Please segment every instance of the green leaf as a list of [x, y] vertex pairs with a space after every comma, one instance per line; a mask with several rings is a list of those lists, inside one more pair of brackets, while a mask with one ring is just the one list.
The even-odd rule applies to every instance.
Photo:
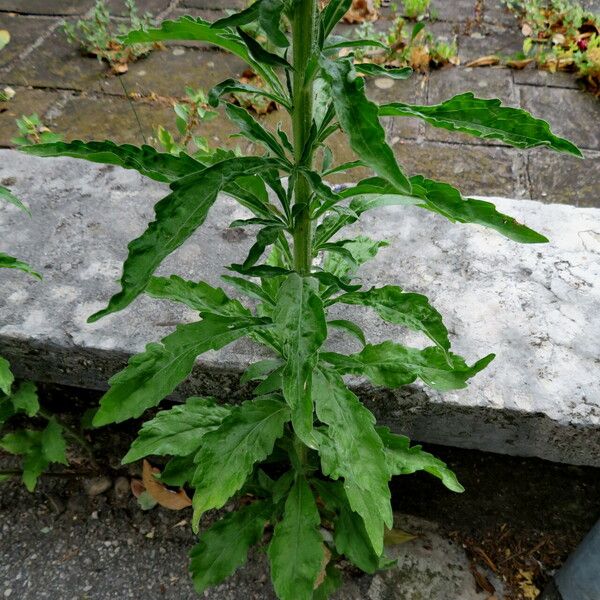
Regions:
[[319, 450], [321, 454], [323, 473], [335, 479], [340, 477], [344, 478], [344, 487], [351, 508], [361, 516], [374, 551], [380, 555], [383, 550], [384, 525], [391, 529], [393, 522], [388, 483], [390, 476], [386, 463], [383, 444], [374, 427], [375, 419], [372, 414], [346, 386], [340, 375], [329, 369], [320, 369], [314, 372], [312, 384], [317, 416], [320, 421], [328, 426], [322, 440], [323, 445]]
[[471, 91], [458, 95], [440, 104], [429, 106], [422, 106], [394, 103], [381, 106], [379, 112], [380, 116], [404, 116], [421, 118], [434, 127], [470, 134], [485, 139], [496, 139], [519, 148], [529, 148], [545, 146], [557, 151], [571, 154], [582, 157], [580, 150], [571, 142], [552, 133], [547, 122], [533, 117], [526, 110], [502, 106], [499, 99], [477, 99]]
[[341, 572], [331, 561], [326, 568], [326, 573], [324, 581], [321, 584], [313, 593], [313, 600], [328, 600], [332, 595], [336, 591], [342, 586], [343, 582]]
[[275, 137], [269, 132], [243, 108], [230, 103], [226, 103], [226, 111], [229, 118], [232, 121], [239, 127], [243, 135], [252, 141], [264, 146], [275, 155], [287, 162], [285, 151]]
[[395, 68], [390, 68], [372, 63], [359, 63], [354, 65], [356, 71], [369, 76], [382, 77], [388, 77], [397, 80], [404, 80], [412, 76], [413, 71], [411, 67]]
[[280, 288], [273, 314], [273, 320], [286, 362], [282, 375], [284, 398], [291, 408], [292, 422], [296, 433], [308, 446], [315, 447], [315, 442], [312, 436], [313, 422], [313, 403], [310, 391], [310, 383], [313, 370], [317, 360], [317, 352], [326, 339], [327, 331], [323, 304], [316, 291], [316, 285], [308, 278], [304, 278], [295, 273], [288, 276]]
[[344, 278], [352, 277], [356, 274], [358, 267], [372, 259], [376, 256], [380, 248], [390, 245], [384, 241], [375, 241], [365, 236], [359, 236], [354, 239], [346, 240], [341, 240], [332, 244], [320, 244], [319, 249], [325, 249], [331, 252], [334, 245], [344, 250], [349, 254], [349, 258], [344, 254], [339, 252], [335, 255], [328, 254], [325, 260], [324, 266], [325, 270], [330, 272], [336, 276]]
[[0, 426], [2, 425], [10, 418], [15, 414], [14, 408], [8, 396], [3, 396], [5, 397], [0, 397]]
[[122, 460], [123, 464], [130, 463], [149, 455], [160, 455], [187, 456], [197, 451], [205, 434], [219, 427], [224, 418], [230, 413], [230, 409], [225, 406], [216, 404], [214, 400], [210, 398], [192, 397], [183, 405], [175, 407], [169, 410], [159, 412], [153, 419], [145, 422], [127, 454]]
[[248, 7], [241, 11], [232, 13], [225, 17], [218, 19], [211, 24], [211, 28], [216, 29], [221, 29], [232, 28], [249, 24], [257, 20], [260, 6], [261, 0], [257, 0], [249, 5]]
[[385, 140], [385, 132], [379, 121], [377, 105], [367, 99], [364, 90], [364, 80], [357, 75], [351, 60], [345, 59], [336, 61], [322, 60], [322, 66], [325, 77], [331, 86], [334, 106], [341, 127], [348, 136], [352, 150], [369, 167], [392, 184], [397, 192], [411, 194], [411, 184], [397, 163], [392, 150]]
[[278, 368], [282, 365], [282, 361], [277, 358], [273, 359], [264, 359], [254, 363], [247, 368], [240, 379], [240, 384], [244, 384], [250, 381], [266, 379], [264, 378], [274, 370]]
[[291, 109], [289, 101], [282, 96], [274, 93], [267, 89], [257, 87], [241, 83], [234, 79], [227, 79], [212, 88], [209, 93], [208, 98], [208, 104], [216, 108], [219, 104], [219, 100], [224, 94], [243, 93], [266, 97], [272, 100], [288, 109]]
[[339, 0], [339, 1], [329, 2], [321, 14], [321, 20], [324, 33], [324, 38], [326, 39], [334, 28], [336, 24], [340, 21], [352, 5], [352, 0]]
[[429, 302], [425, 295], [414, 293], [407, 293], [397, 286], [388, 285], [380, 288], [372, 288], [366, 291], [360, 291], [344, 294], [335, 298], [333, 302], [370, 307], [376, 311], [382, 319], [390, 323], [402, 325], [416, 331], [422, 331], [443, 350], [450, 350], [450, 343], [448, 336], [448, 332], [439, 313]]
[[350, 48], [377, 47], [385, 49], [389, 49], [389, 46], [375, 39], [357, 39], [359, 40], [348, 39], [342, 36], [330, 36], [328, 42], [324, 45], [323, 50], [324, 52], [329, 54], [330, 51], [345, 48]]
[[52, 417], [43, 431], [41, 437], [41, 441], [42, 451], [46, 459], [50, 462], [56, 462], [67, 465], [68, 461], [66, 457], [66, 449], [67, 445], [62, 433], [63, 429], [61, 425]]
[[468, 379], [475, 375], [489, 364], [495, 355], [491, 354], [468, 366], [462, 357], [443, 350], [435, 346], [419, 349], [404, 346], [387, 341], [377, 345], [367, 345], [361, 352], [350, 355], [343, 355], [335, 353], [321, 353], [321, 359], [335, 366], [338, 371], [343, 374], [366, 375], [374, 384], [394, 388], [410, 384], [419, 378], [428, 386], [443, 391], [464, 388]]
[[337, 319], [335, 320], [331, 320], [327, 322], [327, 325], [345, 331], [357, 339], [363, 346], [366, 345], [366, 339], [363, 330], [355, 323], [351, 321], [342, 319]]
[[123, 266], [123, 274], [121, 280], [122, 290], [111, 298], [107, 307], [91, 316], [87, 321], [94, 322], [107, 315], [121, 310], [130, 304], [146, 287], [150, 278], [163, 259], [184, 243], [204, 222], [219, 193], [227, 183], [242, 175], [252, 174], [272, 164], [268, 159], [248, 157], [225, 160], [171, 184], [172, 193], [161, 200], [155, 205], [155, 219], [141, 236], [128, 244], [129, 254]]
[[272, 306], [275, 302], [268, 292], [254, 282], [238, 277], [223, 275], [220, 277], [225, 281], [229, 283], [248, 296], [259, 300]]
[[194, 454], [186, 456], [177, 456], [171, 459], [166, 465], [160, 475], [160, 481], [167, 485], [177, 487], [182, 487], [192, 480], [196, 467], [194, 460]]
[[31, 213], [28, 207], [20, 200], [15, 196], [6, 188], [0, 185], [0, 200], [3, 200], [15, 206], [25, 212], [31, 216]]
[[124, 44], [133, 44], [172, 40], [188, 40], [203, 41], [215, 45], [236, 55], [252, 67], [254, 71], [270, 84], [272, 89], [280, 91], [281, 86], [276, 75], [269, 66], [254, 58], [249, 51], [248, 47], [240, 37], [228, 29], [222, 30], [211, 27], [211, 23], [199, 18], [184, 16], [174, 21], [169, 20], [161, 21], [159, 28], [149, 28], [130, 31], [122, 40]]
[[320, 517], [314, 496], [306, 480], [302, 475], [298, 475], [286, 500], [283, 518], [275, 527], [272, 539], [268, 549], [273, 584], [277, 595], [281, 600], [312, 600], [315, 583], [323, 565], [324, 551], [323, 539], [319, 531]]
[[281, 0], [259, 0], [259, 23], [269, 39], [274, 45], [282, 48], [286, 48], [291, 44], [285, 34], [281, 29], [281, 24], [282, 14], [286, 7], [285, 3]]
[[0, 252], [0, 268], [13, 268], [22, 271], [31, 275], [38, 279], [42, 279], [41, 275], [32, 269], [32, 267], [26, 263], [16, 258], [4, 253]]
[[146, 293], [155, 298], [168, 299], [182, 303], [199, 312], [207, 312], [223, 316], [239, 316], [246, 317], [251, 316], [250, 311], [241, 305], [239, 301], [230, 299], [221, 288], [215, 288], [202, 281], [196, 282], [185, 280], [176, 275], [172, 275], [168, 278], [160, 277], [152, 277], [146, 289]]
[[264, 501], [259, 501], [241, 508], [234, 512], [228, 514], [211, 526], [207, 531], [202, 533], [198, 543], [190, 552], [190, 570], [196, 592], [200, 595], [209, 587], [220, 583], [246, 562], [248, 552], [250, 548], [261, 540], [264, 528], [270, 516], [271, 505]]
[[14, 382], [14, 376], [11, 371], [9, 362], [0, 355], [0, 389], [6, 396], [10, 396], [13, 382]]
[[442, 215], [452, 221], [463, 223], [475, 223], [495, 230], [506, 237], [520, 243], [542, 243], [549, 242], [547, 238], [518, 222], [513, 218], [498, 212], [492, 203], [480, 200], [470, 199], [464, 199], [457, 189], [448, 184], [427, 179], [421, 176], [416, 176], [411, 178], [415, 195], [424, 199], [425, 203], [419, 206]]
[[216, 350], [221, 348], [258, 327], [264, 327], [264, 320], [249, 318], [211, 316], [198, 322], [178, 326], [176, 331], [167, 336], [159, 343], [148, 344], [145, 351], [132, 357], [124, 370], [109, 379], [110, 388], [100, 401], [100, 407], [93, 420], [94, 427], [98, 427], [114, 422], [119, 422], [140, 416], [146, 409], [156, 405], [176, 388], [191, 372], [197, 356], [209, 350]]
[[423, 470], [440, 479], [447, 488], [455, 492], [463, 492], [464, 488], [458, 481], [453, 471], [442, 461], [431, 454], [422, 450], [421, 445], [410, 446], [409, 438], [391, 433], [388, 427], [379, 427], [377, 430], [385, 446], [387, 462], [391, 475], [403, 475], [410, 474]]
[[293, 67], [283, 58], [278, 55], [265, 50], [265, 48], [252, 37], [237, 26], [236, 31], [247, 47], [250, 55], [258, 63], [264, 65], [269, 65], [275, 67], [282, 67], [289, 70], [293, 70]]
[[243, 264], [242, 267], [246, 270], [254, 265], [261, 258], [267, 247], [275, 243], [283, 231], [283, 225], [270, 225], [259, 230], [256, 237], [256, 241], [250, 249], [248, 255]]
[[166, 153], [161, 153], [149, 146], [145, 145], [138, 147], [128, 144], [118, 145], [111, 141], [95, 141], [87, 142], [76, 140], [75, 141], [33, 145], [20, 148], [21, 152], [42, 157], [57, 157], [64, 156], [86, 160], [98, 163], [115, 165], [127, 169], [133, 169], [145, 176], [157, 181], [170, 183], [192, 173], [202, 170], [206, 166], [191, 157], [183, 153], [178, 156]]
[[232, 495], [240, 489], [250, 474], [255, 463], [263, 460], [272, 453], [275, 441], [283, 435], [283, 427], [290, 417], [288, 407], [281, 401], [270, 398], [261, 398], [245, 402], [240, 406], [232, 408], [230, 415], [225, 418], [219, 428], [205, 435], [200, 449], [195, 458], [197, 468], [193, 478], [192, 484], [195, 489], [193, 504], [194, 509], [193, 526], [197, 528], [201, 515], [207, 510], [222, 507]]
[[40, 407], [38, 398], [36, 385], [32, 382], [22, 382], [15, 393], [10, 396], [10, 399], [16, 412], [24, 412], [27, 416], [32, 417], [36, 415]]

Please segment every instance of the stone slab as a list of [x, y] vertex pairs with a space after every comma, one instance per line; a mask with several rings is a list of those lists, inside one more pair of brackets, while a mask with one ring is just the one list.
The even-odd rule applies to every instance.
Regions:
[[9, 43], [0, 53], [0, 68], [5, 66], [18, 57], [38, 39], [53, 27], [60, 19], [55, 19], [43, 17], [29, 17], [13, 14], [6, 14], [0, 13], [0, 29], [5, 29], [9, 31], [11, 38]]
[[[600, 389], [597, 315], [600, 308], [600, 210], [498, 198], [498, 207], [546, 234], [553, 242], [545, 246], [517, 245], [483, 228], [455, 225], [417, 208], [386, 208], [369, 214], [354, 231], [392, 242], [363, 273], [365, 285], [396, 283], [408, 290], [426, 293], [445, 318], [457, 351], [471, 361], [494, 350], [498, 358], [465, 389], [441, 395], [415, 385], [394, 393], [357, 383], [357, 388], [384, 423], [418, 440], [578, 464], [600, 465]], [[4, 274], [0, 305], [0, 352], [12, 361], [19, 376], [101, 389], [110, 375], [122, 366], [128, 356], [172, 331], [177, 323], [195, 318], [185, 309], [142, 298], [127, 310], [90, 325], [84, 319], [104, 305], [116, 287], [128, 241], [142, 232], [152, 215], [152, 206], [166, 191], [165, 186], [144, 180], [134, 172], [67, 159], [44, 160], [0, 150], [0, 179], [10, 178], [13, 190], [32, 206], [33, 216], [30, 221], [10, 206], [0, 208], [0, 251], [8, 250], [33, 264], [46, 277], [41, 284], [15, 273]], [[232, 235], [227, 224], [247, 213], [225, 198], [216, 205], [202, 230], [165, 262], [160, 272], [217, 283], [224, 266], [239, 259], [252, 243], [248, 234]], [[203, 356], [182, 392], [210, 393], [230, 400], [245, 396], [237, 381], [243, 367], [264, 354], [249, 342], [238, 342], [219, 352]], [[423, 338], [379, 322], [368, 311], [353, 312], [373, 343], [391, 336], [410, 345], [425, 345]], [[334, 335], [331, 346], [343, 351], [355, 350]]]
[[29, 15], [48, 15], [52, 16], [75, 15], [82, 15], [88, 10], [94, 6], [95, 0], [0, 0], [0, 11], [12, 12]]

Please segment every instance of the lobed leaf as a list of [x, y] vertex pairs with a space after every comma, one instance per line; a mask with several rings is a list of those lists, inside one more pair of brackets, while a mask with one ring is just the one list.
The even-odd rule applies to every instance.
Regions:
[[156, 405], [176, 388], [191, 372], [197, 356], [209, 350], [217, 350], [257, 328], [264, 327], [264, 319], [211, 316], [198, 322], [180, 325], [159, 343], [148, 344], [145, 351], [132, 357], [124, 370], [109, 379], [110, 388], [100, 401], [100, 407], [93, 420], [93, 425], [97, 427], [138, 417], [147, 409]]
[[333, 365], [341, 374], [365, 375], [375, 384], [391, 388], [395, 388], [410, 384], [419, 378], [427, 385], [441, 391], [464, 388], [467, 381], [488, 365], [495, 355], [491, 354], [468, 366], [462, 357], [433, 346], [422, 349], [411, 348], [387, 341], [377, 345], [366, 345], [361, 352], [350, 355], [343, 355], [335, 353], [321, 353], [321, 359]]
[[390, 323], [402, 325], [416, 331], [422, 331], [443, 350], [450, 350], [450, 344], [447, 329], [443, 323], [442, 316], [429, 302], [426, 296], [420, 294], [404, 292], [399, 286], [386, 285], [380, 288], [371, 288], [370, 290], [347, 293], [337, 297], [332, 301], [352, 305], [366, 306], [375, 310], [382, 319]]
[[336, 61], [322, 60], [322, 68], [326, 79], [331, 86], [333, 103], [338, 120], [342, 128], [347, 135], [352, 149], [363, 162], [391, 184], [396, 192], [411, 194], [411, 184], [397, 163], [392, 150], [385, 140], [385, 132], [379, 121], [378, 107], [366, 97], [364, 89], [364, 79], [358, 77], [350, 58]]
[[109, 314], [121, 310], [130, 304], [146, 287], [150, 278], [163, 259], [185, 242], [205, 220], [220, 191], [239, 176], [251, 174], [273, 164], [266, 158], [241, 157], [222, 161], [177, 181], [171, 184], [172, 192], [155, 205], [155, 219], [141, 236], [128, 244], [129, 254], [123, 266], [123, 274], [121, 280], [121, 290], [111, 298], [107, 307], [91, 316], [87, 321], [94, 322]]
[[191, 397], [182, 406], [176, 406], [169, 410], [159, 412], [154, 418], [144, 423], [137, 437], [132, 444], [128, 452], [122, 460], [123, 464], [130, 463], [150, 455], [160, 455], [187, 456], [197, 451], [205, 434], [219, 427], [224, 418], [229, 415], [231, 409], [222, 405], [217, 405], [212, 398]]
[[285, 423], [290, 419], [289, 409], [285, 403], [273, 398], [258, 398], [233, 408], [217, 429], [205, 435], [201, 446], [194, 460], [197, 466], [192, 482], [195, 491], [193, 501], [194, 512], [193, 525], [196, 530], [202, 514], [209, 509], [220, 508], [241, 488], [253, 469], [254, 464], [264, 459], [271, 454], [276, 440], [282, 436]]
[[317, 352], [326, 339], [327, 331], [323, 304], [316, 291], [316, 287], [310, 278], [304, 278], [294, 273], [288, 276], [280, 288], [273, 314], [273, 319], [286, 361], [282, 374], [283, 393], [286, 401], [290, 405], [292, 422], [296, 433], [308, 446], [315, 447], [315, 442], [312, 436], [313, 422], [313, 403], [310, 391], [310, 383], [313, 370], [317, 360]]
[[274, 528], [273, 537], [268, 549], [273, 584], [278, 597], [282, 600], [312, 600], [316, 582], [323, 565], [324, 549], [323, 540], [319, 530], [321, 520], [313, 493], [303, 475], [298, 474], [286, 500], [283, 517]]
[[477, 99], [471, 91], [458, 95], [440, 104], [429, 106], [410, 105], [399, 102], [382, 105], [379, 110], [380, 116], [401, 116], [421, 118], [432, 126], [460, 132], [486, 139], [497, 139], [510, 145], [525, 149], [541, 146], [545, 146], [557, 151], [572, 154], [582, 158], [580, 150], [571, 142], [552, 133], [548, 123], [544, 120], [535, 118], [525, 110], [503, 106], [499, 99]]
[[455, 492], [463, 492], [464, 488], [458, 481], [453, 471], [442, 461], [431, 454], [422, 450], [421, 445], [410, 446], [409, 438], [391, 433], [388, 427], [378, 427], [377, 431], [385, 446], [386, 457], [391, 475], [403, 475], [410, 474], [423, 470], [440, 479], [447, 488]]
[[16, 391], [10, 396], [10, 401], [12, 404], [15, 412], [23, 412], [30, 417], [34, 417], [38, 412], [40, 408], [37, 391], [35, 383], [27, 381], [20, 384]]
[[335, 479], [343, 477], [345, 491], [351, 508], [361, 516], [374, 551], [380, 556], [383, 549], [384, 526], [391, 527], [393, 522], [388, 483], [390, 476], [386, 463], [383, 444], [374, 427], [375, 419], [372, 414], [346, 386], [340, 375], [328, 368], [320, 368], [313, 374], [312, 389], [318, 419], [329, 427], [321, 439], [319, 450], [322, 456], [322, 465], [323, 473]]
[[208, 530], [200, 535], [199, 541], [190, 552], [190, 571], [196, 592], [201, 595], [208, 587], [216, 585], [225, 579], [246, 562], [248, 552], [250, 548], [261, 540], [264, 528], [270, 516], [271, 506], [266, 501], [259, 501], [242, 507], [236, 511], [230, 513], [214, 523]]

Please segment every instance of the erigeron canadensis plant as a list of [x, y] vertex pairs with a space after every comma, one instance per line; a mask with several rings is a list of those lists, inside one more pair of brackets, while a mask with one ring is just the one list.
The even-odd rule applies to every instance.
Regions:
[[[266, 347], [272, 356], [250, 365], [241, 380], [258, 382], [252, 399], [235, 406], [200, 397], [163, 411], [144, 424], [124, 460], [126, 464], [148, 456], [172, 456], [160, 477], [161, 482], [193, 491], [193, 528], [200, 538], [191, 552], [190, 570], [198, 593], [223, 580], [245, 561], [251, 546], [266, 546], [275, 593], [283, 600], [326, 598], [340, 584], [339, 560], [343, 557], [369, 574], [387, 566], [383, 533], [392, 526], [389, 483], [392, 476], [425, 470], [455, 492], [463, 491], [453, 472], [440, 460], [381, 425], [346, 384], [344, 375], [363, 376], [376, 385], [397, 388], [418, 380], [440, 391], [462, 388], [495, 357], [490, 354], [471, 364], [453, 352], [442, 317], [424, 295], [404, 290], [396, 282], [365, 290], [356, 276], [358, 267], [373, 257], [382, 243], [363, 237], [348, 239], [343, 228], [380, 206], [417, 206], [454, 222], [479, 224], [520, 243], [544, 243], [547, 238], [495, 209], [490, 202], [466, 198], [453, 186], [418, 175], [408, 176], [386, 141], [380, 117], [422, 118], [428, 125], [491, 139], [520, 148], [544, 147], [579, 156], [576, 146], [552, 133], [547, 123], [494, 100], [478, 99], [469, 91], [432, 107], [395, 102], [377, 105], [365, 95], [365, 76], [409, 78], [411, 69], [387, 69], [374, 64], [354, 64], [352, 55], [340, 56], [340, 50], [369, 44], [332, 35], [352, 0], [332, 1], [322, 10], [317, 0], [258, 0], [244, 10], [212, 23], [191, 16], [163, 22], [158, 28], [129, 33], [123, 43], [134, 44], [187, 39], [211, 43], [242, 58], [269, 86], [259, 90], [229, 79], [211, 89], [208, 101], [216, 107], [232, 90], [269, 97], [286, 110], [291, 121], [291, 139], [281, 130], [269, 131], [245, 109], [224, 101], [225, 114], [240, 128], [240, 134], [264, 149], [260, 156], [241, 156], [219, 149], [205, 161], [107, 141], [58, 143], [23, 148], [24, 152], [40, 156], [68, 156], [135, 169], [150, 178], [170, 184], [171, 191], [155, 206], [155, 218], [143, 234], [129, 244], [119, 289], [105, 308], [90, 317], [91, 322], [126, 308], [140, 295], [183, 303], [199, 314], [198, 321], [186, 323], [130, 360], [127, 368], [113, 377], [93, 422], [98, 427], [139, 417], [166, 398], [190, 374], [198, 356], [244, 337]], [[161, 262], [200, 228], [222, 192], [248, 209], [249, 219], [235, 222], [235, 227], [259, 227], [248, 256], [229, 266], [223, 281], [239, 291], [239, 300], [206, 283], [154, 275]], [[367, 307], [387, 322], [421, 332], [431, 343], [421, 349], [390, 340], [372, 345], [354, 322], [329, 317], [331, 307]], [[367, 166], [374, 174], [340, 192], [326, 185], [328, 175]], [[325, 349], [330, 330], [340, 329], [360, 341], [361, 350], [347, 355]], [[336, 165], [327, 141], [341, 129], [357, 159]], [[270, 52], [240, 28], [257, 20], [279, 52]], [[205, 513], [232, 502], [236, 508], [202, 531]], [[283, 31], [290, 25], [291, 40]]]

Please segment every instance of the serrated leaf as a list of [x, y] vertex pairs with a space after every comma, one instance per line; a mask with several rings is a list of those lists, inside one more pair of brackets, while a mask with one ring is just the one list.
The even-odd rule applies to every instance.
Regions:
[[[390, 245], [384, 241], [376, 241], [364, 236], [358, 236], [357, 238], [349, 240], [341, 240], [335, 243], [335, 245], [342, 248], [350, 255], [350, 260], [342, 253], [338, 256], [327, 255], [324, 265], [325, 270], [333, 274], [338, 277], [346, 278], [354, 276], [361, 265], [376, 257], [380, 248]], [[326, 249], [331, 252], [333, 244], [321, 244], [319, 249]]]
[[237, 26], [236, 31], [247, 47], [250, 55], [257, 63], [264, 65], [269, 65], [273, 67], [282, 67], [290, 71], [294, 69], [286, 60], [278, 55], [268, 51], [258, 42], [252, 37]]
[[184, 16], [174, 21], [169, 20], [161, 21], [159, 28], [148, 28], [131, 31], [121, 40], [125, 44], [133, 44], [172, 40], [188, 40], [203, 41], [224, 49], [234, 54], [250, 65], [263, 79], [268, 81], [273, 90], [282, 90], [276, 75], [267, 64], [263, 64], [252, 56], [243, 40], [231, 30], [211, 27], [211, 23], [199, 18]]
[[366, 306], [375, 310], [380, 317], [387, 322], [404, 326], [416, 331], [422, 331], [443, 350], [450, 350], [448, 332], [438, 311], [432, 307], [425, 295], [404, 292], [399, 286], [386, 285], [380, 288], [371, 288], [370, 290], [347, 293], [337, 297], [332, 301], [352, 305]]
[[212, 316], [201, 321], [178, 326], [176, 331], [166, 337], [159, 343], [148, 344], [145, 351], [132, 357], [124, 370], [109, 379], [110, 388], [100, 401], [100, 407], [94, 418], [93, 425], [97, 427], [138, 417], [147, 409], [156, 405], [174, 390], [177, 385], [190, 374], [197, 356], [209, 350], [216, 350], [221, 348], [258, 327], [265, 326], [261, 319]]
[[165, 466], [160, 475], [160, 480], [167, 485], [177, 487], [182, 487], [192, 480], [196, 467], [194, 460], [194, 454], [186, 456], [178, 456], [171, 459]]
[[342, 128], [349, 138], [350, 145], [355, 154], [370, 168], [393, 185], [396, 192], [411, 194], [411, 184], [397, 163], [392, 150], [385, 140], [385, 132], [379, 121], [378, 107], [366, 97], [364, 89], [364, 80], [357, 76], [351, 60], [345, 59], [336, 61], [322, 60], [322, 66], [324, 74], [332, 89], [332, 98], [338, 120]]
[[10, 399], [16, 412], [24, 412], [27, 416], [32, 417], [36, 415], [40, 407], [38, 398], [36, 385], [32, 382], [22, 382], [15, 392], [10, 397]]
[[294, 273], [288, 276], [280, 288], [273, 314], [273, 320], [286, 362], [282, 374], [282, 381], [284, 398], [290, 407], [295, 433], [308, 445], [314, 448], [315, 442], [312, 437], [313, 421], [313, 405], [310, 382], [313, 370], [317, 360], [317, 352], [327, 337], [327, 331], [323, 304], [316, 291], [316, 287], [310, 278], [304, 278]]
[[208, 98], [209, 105], [216, 107], [219, 105], [219, 100], [224, 94], [241, 93], [266, 97], [289, 109], [291, 108], [288, 100], [280, 95], [276, 94], [268, 89], [256, 87], [248, 84], [243, 84], [236, 80], [231, 78], [223, 81], [215, 86], [209, 91]]
[[468, 380], [489, 364], [495, 355], [491, 354], [468, 366], [462, 357], [433, 346], [422, 349], [407, 347], [387, 341], [376, 345], [367, 345], [361, 352], [350, 355], [343, 355], [335, 353], [321, 353], [321, 359], [335, 366], [338, 372], [344, 374], [364, 375], [377, 385], [395, 388], [413, 383], [418, 377], [427, 385], [441, 391], [465, 388]]
[[64, 156], [86, 160], [98, 163], [115, 165], [127, 169], [133, 169], [145, 176], [157, 181], [170, 183], [187, 175], [203, 169], [207, 166], [183, 153], [177, 156], [167, 153], [162, 153], [151, 147], [146, 145], [139, 147], [128, 144], [120, 145], [108, 140], [99, 142], [95, 141], [87, 142], [76, 140], [75, 141], [33, 145], [20, 148], [21, 152], [42, 157], [57, 157]]
[[417, 117], [436, 127], [469, 134], [486, 139], [497, 139], [510, 145], [521, 148], [529, 148], [545, 146], [557, 151], [571, 154], [582, 157], [580, 150], [571, 142], [552, 133], [547, 122], [533, 117], [526, 110], [502, 106], [501, 101], [497, 99], [477, 99], [471, 91], [458, 95], [440, 104], [429, 106], [421, 106], [398, 103], [387, 104], [380, 107], [379, 114], [383, 116], [398, 116]]
[[250, 114], [246, 109], [231, 103], [225, 103], [226, 111], [228, 118], [239, 127], [242, 134], [250, 140], [262, 145], [274, 154], [285, 161], [287, 161], [285, 152], [283, 148], [274, 136], [269, 132], [255, 119]]
[[11, 393], [12, 385], [14, 381], [14, 376], [11, 371], [9, 362], [4, 358], [0, 355], [0, 390], [8, 397]]
[[160, 277], [151, 277], [145, 292], [155, 298], [168, 299], [182, 303], [199, 312], [207, 312], [223, 316], [236, 316], [247, 317], [251, 316], [250, 311], [242, 306], [240, 302], [229, 298], [221, 288], [215, 288], [202, 281], [196, 282], [185, 280], [176, 275], [172, 275], [168, 278]]
[[388, 427], [378, 427], [377, 431], [385, 445], [386, 459], [391, 475], [403, 475], [410, 474], [423, 470], [440, 479], [447, 488], [455, 492], [463, 492], [464, 488], [458, 481], [453, 471], [441, 460], [429, 453], [422, 450], [421, 445], [410, 446], [410, 441], [408, 437], [391, 433]]
[[63, 436], [63, 427], [52, 417], [43, 431], [41, 437], [41, 441], [42, 451], [44, 455], [49, 462], [57, 462], [65, 465], [69, 464], [66, 457], [66, 442]]
[[372, 63], [359, 63], [354, 65], [356, 71], [365, 75], [379, 77], [386, 77], [398, 80], [404, 80], [409, 78], [414, 73], [411, 67], [395, 68], [390, 68], [380, 65]]
[[411, 177], [414, 195], [420, 197], [426, 202], [420, 206], [445, 217], [452, 221], [463, 223], [472, 223], [491, 228], [508, 238], [521, 243], [542, 243], [549, 242], [547, 238], [518, 222], [512, 217], [500, 213], [492, 203], [480, 200], [463, 198], [457, 189], [448, 184], [427, 179], [421, 176]]
[[144, 423], [136, 439], [132, 444], [128, 452], [122, 460], [123, 465], [150, 455], [160, 455], [187, 456], [197, 451], [205, 434], [217, 428], [230, 411], [228, 407], [216, 404], [212, 398], [193, 397], [188, 399], [184, 405], [176, 406], [169, 410], [159, 412], [153, 419]]
[[324, 551], [323, 541], [319, 531], [320, 517], [314, 496], [306, 480], [302, 475], [298, 475], [288, 495], [282, 520], [275, 527], [272, 539], [268, 549], [273, 584], [278, 597], [282, 600], [312, 600], [316, 581], [322, 567]]
[[29, 215], [31, 215], [29, 208], [18, 198], [13, 194], [5, 187], [0, 185], [0, 199], [9, 203], [15, 206]]
[[264, 459], [271, 454], [276, 440], [283, 435], [284, 424], [289, 420], [289, 409], [285, 403], [271, 398], [260, 398], [255, 400], [244, 402], [241, 406], [233, 408], [229, 416], [224, 419], [219, 428], [205, 435], [200, 449], [195, 458], [197, 466], [192, 483], [195, 490], [193, 501], [194, 510], [193, 525], [197, 528], [201, 515], [209, 509], [222, 507], [232, 495], [240, 489], [250, 474], [255, 463]]
[[386, 463], [383, 444], [374, 427], [375, 419], [371, 413], [346, 386], [341, 376], [329, 369], [321, 368], [314, 372], [312, 386], [317, 418], [328, 426], [325, 435], [326, 451], [333, 452], [335, 459], [332, 465], [330, 460], [322, 458], [323, 473], [335, 479], [340, 477], [344, 478], [344, 488], [351, 508], [360, 515], [364, 522], [367, 533], [375, 552], [380, 555], [383, 549], [384, 526], [391, 527], [393, 522], [388, 483], [390, 476]]
[[275, 301], [265, 289], [253, 282], [242, 278], [224, 275], [220, 277], [246, 295], [259, 300], [269, 305], [274, 305]]
[[184, 243], [204, 222], [219, 193], [226, 185], [242, 175], [251, 174], [271, 165], [268, 159], [248, 157], [225, 160], [170, 184], [173, 192], [155, 204], [155, 219], [141, 236], [129, 243], [128, 247], [129, 253], [124, 265], [120, 291], [111, 298], [107, 307], [91, 316], [87, 321], [94, 322], [107, 315], [121, 310], [130, 304], [146, 287], [150, 278], [163, 259]]
[[190, 571], [196, 592], [201, 595], [208, 587], [216, 585], [225, 579], [246, 562], [248, 552], [250, 548], [261, 540], [264, 528], [269, 518], [271, 507], [266, 501], [258, 501], [243, 507], [236, 511], [228, 514], [216, 522], [205, 532], [200, 535], [199, 541], [190, 552]]
[[256, 380], [262, 380], [275, 369], [280, 367], [283, 362], [279, 359], [264, 359], [254, 363], [247, 368], [240, 379], [240, 384], [244, 384]]
[[0, 268], [10, 268], [19, 270], [31, 275], [38, 279], [42, 279], [41, 275], [35, 271], [33, 269], [29, 264], [14, 257], [4, 253], [0, 252]]

